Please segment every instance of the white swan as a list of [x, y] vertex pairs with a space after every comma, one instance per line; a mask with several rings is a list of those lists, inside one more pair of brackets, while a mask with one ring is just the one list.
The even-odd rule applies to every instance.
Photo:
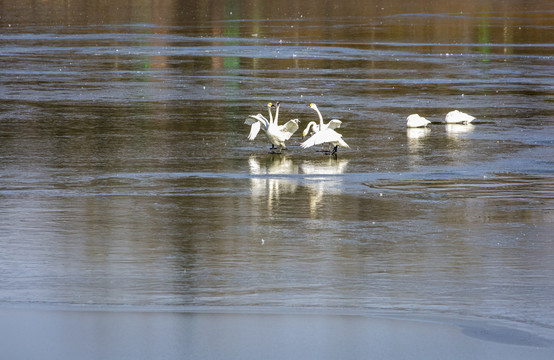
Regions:
[[253, 140], [261, 128], [263, 128], [267, 137], [272, 145], [272, 150], [275, 146], [279, 146], [279, 153], [282, 149], [286, 149], [285, 141], [289, 139], [299, 128], [299, 120], [297, 119], [290, 120], [283, 125], [278, 126], [278, 119], [280, 104], [278, 101], [275, 114], [275, 118], [272, 117], [271, 108], [275, 106], [271, 103], [268, 104], [268, 109], [270, 118], [269, 122], [262, 114], [255, 115], [251, 115], [244, 123], [251, 125], [251, 130], [248, 139]]
[[[335, 154], [339, 146], [347, 148], [350, 148], [348, 144], [342, 139], [342, 135], [336, 132], [334, 129], [340, 127], [342, 121], [335, 119], [331, 120], [326, 124], [323, 123], [323, 118], [315, 103], [311, 103], [309, 106], [317, 112], [319, 117], [320, 123], [318, 126], [315, 122], [311, 122], [314, 133], [308, 140], [304, 141], [301, 145], [302, 148], [307, 148], [318, 144], [329, 143], [335, 146], [333, 150], [328, 152], [331, 154]], [[310, 131], [310, 123], [303, 133], [304, 136]]]
[[407, 127], [410, 128], [426, 127], [431, 122], [423, 117], [422, 117], [417, 114], [412, 114], [407, 117]]
[[468, 124], [475, 119], [475, 117], [457, 110], [455, 110], [448, 113], [445, 118], [445, 122], [449, 124], [461, 123]]
[[277, 103], [274, 121], [269, 125], [266, 134], [271, 143], [276, 146], [280, 146], [280, 150], [286, 149], [285, 141], [290, 139], [291, 136], [298, 130], [299, 126], [299, 119], [294, 119], [290, 120], [283, 125], [278, 125], [278, 118], [279, 114], [280, 102]]
[[310, 127], [312, 130], [312, 134], [314, 134], [321, 130], [325, 130], [327, 128], [333, 129], [340, 128], [342, 121], [335, 119], [330, 120], [327, 124], [324, 124], [323, 121], [322, 117], [317, 107], [313, 102], [309, 106], [318, 112], [320, 120], [320, 124], [319, 125], [314, 121], [310, 121], [307, 126], [303, 132], [303, 137], [307, 136], [310, 131]]

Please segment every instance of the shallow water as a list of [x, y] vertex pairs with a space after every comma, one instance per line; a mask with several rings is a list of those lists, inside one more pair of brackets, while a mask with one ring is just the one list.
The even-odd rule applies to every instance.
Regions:
[[[175, 1], [154, 6], [117, 1], [97, 8], [85, 1], [72, 1], [73, 6], [37, 3], [0, 4], [0, 303], [5, 304], [71, 304], [201, 308], [255, 308], [342, 310], [373, 314], [383, 312], [463, 316], [498, 322], [554, 339], [554, 225], [553, 18], [549, 1], [469, 1], [457, 8], [441, 2], [409, 5], [391, 0], [361, 3], [357, 1], [285, 3], [276, 9], [260, 2], [213, 3], [184, 10]], [[302, 128], [318, 116], [306, 104], [317, 102], [324, 117], [342, 119], [341, 132], [351, 148], [331, 158], [314, 149], [300, 149], [300, 129], [283, 154], [270, 154], [263, 133], [253, 143], [246, 140], [249, 128], [243, 123], [248, 114], [265, 113], [267, 101], [282, 101], [280, 119], [300, 118]], [[455, 108], [477, 116], [473, 125], [443, 125], [444, 115]], [[427, 129], [405, 129], [405, 118], [415, 112], [434, 121]]]

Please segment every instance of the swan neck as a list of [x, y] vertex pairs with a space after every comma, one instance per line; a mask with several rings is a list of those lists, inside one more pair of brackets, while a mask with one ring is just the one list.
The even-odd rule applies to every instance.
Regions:
[[277, 105], [276, 108], [276, 110], [274, 122], [277, 126], [279, 111], [280, 105]]
[[320, 123], [320, 131], [323, 130], [323, 118], [318, 108], [316, 107], [315, 109], [319, 117]]
[[272, 124], [273, 122], [273, 117], [272, 113], [271, 108], [272, 107], [268, 106], [268, 110], [270, 121], [269, 119], [269, 124]]

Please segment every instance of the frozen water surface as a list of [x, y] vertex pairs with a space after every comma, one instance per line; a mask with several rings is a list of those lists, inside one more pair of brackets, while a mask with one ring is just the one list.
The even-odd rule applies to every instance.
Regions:
[[[275, 358], [357, 358], [371, 345], [379, 358], [400, 359], [416, 347], [435, 344], [417, 332], [428, 332], [437, 342], [436, 352], [414, 352], [418, 357], [443, 358], [445, 351], [476, 358], [494, 353], [503, 359], [528, 357], [549, 360], [554, 353], [554, 138], [553, 13], [549, 1], [467, 1], [461, 4], [345, 0], [339, 4], [329, 1], [283, 2], [276, 6], [256, 1], [210, 1], [184, 5], [177, 1], [132, 3], [115, 1], [104, 4], [17, 1], [0, 5], [0, 191], [0, 344], [16, 357], [36, 357], [24, 344], [37, 338], [54, 347], [52, 358], [85, 358], [78, 350], [100, 344], [114, 352], [129, 350], [129, 357], [140, 358], [129, 344], [149, 343], [169, 357], [259, 358], [259, 351], [273, 352]], [[270, 154], [263, 133], [250, 143], [244, 119], [250, 114], [266, 113], [266, 103], [281, 101], [280, 121], [299, 117], [302, 129], [318, 115], [306, 105], [317, 103], [325, 119], [340, 118], [344, 125], [338, 130], [351, 147], [330, 158], [315, 148], [300, 149], [301, 130], [292, 137], [284, 154]], [[455, 108], [477, 117], [471, 125], [444, 125], [444, 115]], [[432, 121], [427, 129], [406, 129], [406, 117], [414, 112]], [[96, 324], [109, 333], [134, 329], [128, 338], [85, 336]], [[221, 326], [221, 346], [206, 348], [200, 336]], [[152, 339], [144, 326], [151, 319], [172, 336]], [[74, 346], [51, 337], [53, 331], [72, 333]], [[290, 333], [306, 341], [304, 347], [293, 342]], [[34, 330], [18, 337], [27, 325]], [[274, 341], [259, 334], [272, 333]], [[184, 337], [190, 342], [175, 346]]]

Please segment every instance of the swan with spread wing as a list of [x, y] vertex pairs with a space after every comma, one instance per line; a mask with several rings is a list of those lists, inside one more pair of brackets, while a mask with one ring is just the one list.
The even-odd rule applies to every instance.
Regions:
[[336, 132], [334, 129], [339, 128], [342, 123], [340, 120], [334, 119], [330, 120], [327, 124], [324, 124], [322, 115], [316, 104], [312, 103], [308, 106], [317, 112], [320, 121], [318, 126], [315, 122], [310, 122], [304, 131], [303, 136], [307, 135], [311, 128], [313, 135], [301, 144], [301, 148], [307, 148], [316, 145], [326, 143], [330, 144], [335, 147], [327, 152], [332, 155], [336, 153], [339, 146], [347, 148], [350, 148], [348, 144], [342, 139], [342, 135]]
[[[282, 149], [286, 149], [285, 141], [290, 139], [290, 137], [299, 129], [299, 119], [293, 119], [282, 125], [278, 125], [278, 121], [280, 102], [276, 102], [276, 107], [273, 103], [268, 103], [268, 110], [270, 119], [268, 121], [262, 114], [251, 115], [246, 119], [245, 124], [252, 126], [248, 138], [250, 140], [254, 140], [261, 129], [263, 129], [266, 134], [266, 136], [272, 145], [272, 149], [278, 145], [280, 153]], [[276, 108], [275, 113], [275, 118], [273, 118], [271, 108]]]

